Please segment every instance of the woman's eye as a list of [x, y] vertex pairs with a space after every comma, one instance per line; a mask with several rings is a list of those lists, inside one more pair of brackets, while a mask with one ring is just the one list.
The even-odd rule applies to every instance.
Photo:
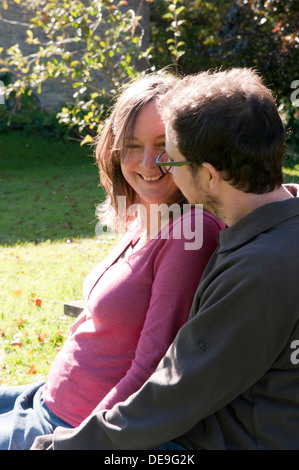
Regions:
[[132, 144], [133, 145], [129, 145], [125, 148], [128, 150], [132, 151], [137, 150], [142, 148], [142, 147], [138, 145]]

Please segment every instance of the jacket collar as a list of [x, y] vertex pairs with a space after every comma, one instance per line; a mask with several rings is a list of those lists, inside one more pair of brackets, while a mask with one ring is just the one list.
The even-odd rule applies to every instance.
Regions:
[[298, 240], [299, 238], [299, 197], [295, 197], [279, 202], [274, 202], [261, 206], [242, 218], [230, 227], [224, 230], [219, 233], [219, 244], [218, 253], [223, 253], [227, 251], [231, 251], [247, 243], [257, 235], [268, 230], [274, 226], [292, 217], [298, 217]]

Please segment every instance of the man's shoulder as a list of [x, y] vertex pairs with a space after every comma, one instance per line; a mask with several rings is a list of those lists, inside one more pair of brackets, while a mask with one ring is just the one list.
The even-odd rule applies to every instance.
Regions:
[[299, 279], [299, 213], [297, 218], [290, 219], [257, 234], [252, 238], [232, 249], [222, 251], [221, 248], [216, 251], [205, 272], [205, 278], [216, 279], [221, 280], [221, 282], [234, 282], [241, 277], [246, 283], [246, 279], [253, 277], [260, 282], [266, 283], [267, 278], [274, 282], [292, 283], [295, 278]]

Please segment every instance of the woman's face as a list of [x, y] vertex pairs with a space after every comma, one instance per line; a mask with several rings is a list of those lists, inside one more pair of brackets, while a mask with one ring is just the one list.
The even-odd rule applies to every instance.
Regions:
[[179, 192], [170, 173], [163, 176], [155, 163], [158, 156], [165, 148], [165, 128], [157, 109], [154, 100], [144, 106], [138, 114], [134, 128], [133, 134], [125, 144], [126, 150], [121, 166], [123, 175], [126, 180], [139, 196], [139, 202], [143, 204], [147, 207], [151, 204], [174, 203]]

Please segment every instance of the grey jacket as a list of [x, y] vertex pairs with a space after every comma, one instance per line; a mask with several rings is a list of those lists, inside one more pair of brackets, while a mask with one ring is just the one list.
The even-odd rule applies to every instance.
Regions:
[[56, 449], [153, 449], [170, 440], [176, 440], [193, 449], [299, 449], [299, 197], [284, 201], [268, 204], [257, 209], [226, 230], [220, 232], [218, 248], [208, 264], [196, 294], [188, 322], [182, 328], [157, 369], [141, 389], [124, 402], [115, 406], [112, 410], [95, 414], [84, 421], [80, 427], [73, 430], [57, 428], [53, 435], [37, 438], [33, 448], [40, 449], [49, 447]]

